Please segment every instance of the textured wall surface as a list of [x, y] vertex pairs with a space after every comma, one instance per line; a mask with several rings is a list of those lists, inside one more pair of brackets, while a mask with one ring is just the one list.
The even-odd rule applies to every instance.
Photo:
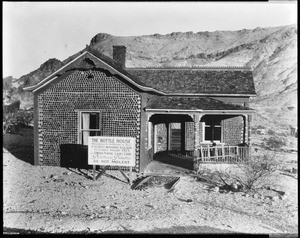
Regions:
[[[242, 116], [229, 117], [222, 117], [221, 123], [222, 137], [221, 142], [230, 145], [237, 145], [243, 143], [244, 123]], [[194, 150], [194, 122], [185, 122], [185, 150]], [[158, 131], [158, 151], [163, 151], [167, 149], [166, 143], [167, 141], [166, 136], [166, 131], [165, 124], [159, 124]], [[200, 134], [200, 143], [203, 142], [203, 125], [201, 120], [198, 133]]]
[[100, 111], [102, 115], [102, 136], [128, 136], [136, 138], [136, 168], [139, 167], [140, 129], [141, 101], [140, 95], [129, 87], [121, 82], [116, 78], [105, 71], [95, 70], [81, 71], [77, 70], [59, 82], [38, 95], [38, 103], [39, 115], [38, 117], [39, 161], [41, 165], [60, 165], [60, 144], [78, 144], [78, 124], [79, 114], [77, 110], [91, 110]]

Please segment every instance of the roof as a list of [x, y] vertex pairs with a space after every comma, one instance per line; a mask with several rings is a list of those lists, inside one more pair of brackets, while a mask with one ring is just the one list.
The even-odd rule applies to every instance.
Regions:
[[163, 109], [186, 110], [244, 110], [253, 110], [249, 108], [237, 105], [229, 104], [227, 104], [219, 100], [208, 97], [187, 98], [185, 97], [176, 97], [162, 96], [158, 96], [149, 100], [145, 108], [146, 110], [149, 109]]
[[[126, 80], [139, 88], [143, 91], [152, 92], [159, 95], [176, 95], [221, 96], [253, 96], [256, 94], [254, 84], [252, 72], [249, 68], [217, 67], [177, 68], [122, 68], [122, 65], [113, 59], [101, 53], [94, 49], [87, 47], [87, 48], [69, 59], [65, 65], [35, 85], [26, 85], [25, 90], [31, 90], [35, 91], [41, 88], [66, 72], [69, 72], [74, 70], [95, 69], [102, 66], [91, 62], [84, 62], [84, 56], [87, 54], [91, 55], [95, 59], [107, 65], [116, 73], [122, 76]], [[82, 62], [79, 61], [81, 58]]]
[[122, 68], [121, 64], [114, 60], [104, 55], [93, 49], [87, 48], [86, 50], [82, 51], [80, 55], [75, 58], [71, 60], [62, 67], [35, 85], [26, 85], [23, 90], [32, 90], [34, 91], [43, 87], [63, 74], [63, 73], [68, 72], [75, 70], [82, 70], [88, 67], [91, 69], [97, 69], [97, 66], [93, 62], [84, 60], [79, 64], [76, 62], [81, 58], [82, 58], [87, 54], [89, 54], [108, 65], [118, 73], [122, 75], [130, 82], [134, 84], [138, 87], [145, 91], [153, 91], [159, 94], [165, 94], [150, 87], [149, 87], [141, 81], [139, 79]]
[[239, 95], [252, 96], [256, 95], [255, 90], [252, 72], [250, 69], [242, 68], [209, 68], [144, 68], [140, 69], [134, 68], [128, 68], [127, 71], [138, 78], [148, 86], [172, 95], [186, 94], [211, 95]]
[[121, 64], [113, 59], [103, 54], [98, 51], [88, 47], [86, 51], [92, 54], [98, 58], [102, 60], [109, 65], [114, 68], [118, 70], [119, 72], [132, 79], [133, 81], [142, 86], [146, 87], [148, 86], [144, 83], [138, 78], [127, 71], [128, 70], [123, 69]]

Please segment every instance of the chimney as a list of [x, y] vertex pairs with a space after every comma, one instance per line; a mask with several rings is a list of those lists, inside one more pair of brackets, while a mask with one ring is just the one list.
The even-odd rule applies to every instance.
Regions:
[[121, 64], [123, 70], [125, 68], [126, 54], [126, 47], [121, 45], [116, 45], [118, 46], [113, 46], [113, 59], [116, 61]]

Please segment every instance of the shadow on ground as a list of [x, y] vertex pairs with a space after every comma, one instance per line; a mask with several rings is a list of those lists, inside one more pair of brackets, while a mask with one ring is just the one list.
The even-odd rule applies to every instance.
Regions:
[[18, 159], [31, 164], [33, 165], [34, 161], [34, 145], [33, 127], [27, 127], [23, 128], [19, 128], [19, 129], [16, 133], [12, 134], [8, 133], [3, 136], [3, 147], [7, 150], [14, 156]]
[[186, 169], [191, 170], [193, 170], [193, 161], [187, 160], [189, 159], [184, 159], [180, 158], [170, 155], [168, 155], [166, 151], [161, 151], [163, 152], [158, 152], [155, 154], [153, 159], [156, 161], [160, 161], [159, 162], [175, 166]]
[[[91, 231], [87, 230], [81, 231], [73, 231], [59, 232], [57, 233], [72, 234], [91, 234], [95, 233], [100, 234], [100, 233], [105, 234], [116, 234], [120, 233], [125, 234], [175, 234], [189, 234], [193, 233], [194, 234], [209, 233], [214, 234], [219, 233], [217, 234], [224, 233], [231, 234], [236, 232], [206, 226], [177, 226], [179, 227], [163, 228], [156, 228], [152, 230], [140, 232], [124, 228], [124, 230], [120, 231], [104, 231], [104, 232], [99, 230], [97, 231]], [[6, 234], [46, 234], [46, 232], [39, 231], [25, 230], [21, 229], [9, 228], [4, 227], [3, 231], [5, 235]]]

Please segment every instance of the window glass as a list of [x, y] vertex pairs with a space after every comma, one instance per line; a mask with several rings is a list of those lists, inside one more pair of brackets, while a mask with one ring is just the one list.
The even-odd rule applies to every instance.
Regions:
[[221, 141], [221, 119], [211, 116], [207, 116], [205, 119], [205, 123], [204, 140], [207, 141], [212, 141], [210, 142], [217, 141]]
[[80, 137], [81, 143], [84, 145], [88, 145], [88, 137], [91, 136], [99, 136], [101, 135], [100, 126], [100, 113], [98, 112], [82, 112], [81, 115], [81, 120]]

